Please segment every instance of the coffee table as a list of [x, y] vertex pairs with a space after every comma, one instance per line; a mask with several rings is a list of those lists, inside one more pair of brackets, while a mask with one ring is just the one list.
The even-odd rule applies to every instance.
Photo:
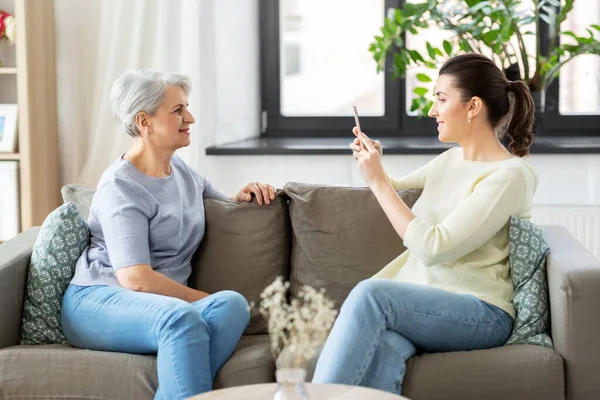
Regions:
[[[366, 399], [389, 400], [410, 400], [407, 398], [382, 391], [363, 387], [332, 384], [319, 384], [305, 383], [305, 387], [310, 400], [362, 400]], [[240, 386], [212, 391], [189, 398], [188, 400], [237, 400], [241, 399], [248, 400], [271, 400], [275, 392], [276, 386], [275, 382], [274, 383], [260, 384]]]

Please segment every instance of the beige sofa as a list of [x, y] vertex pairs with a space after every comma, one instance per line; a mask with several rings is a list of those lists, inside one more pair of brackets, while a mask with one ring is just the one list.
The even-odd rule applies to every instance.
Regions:
[[[205, 201], [207, 222], [206, 235], [193, 260], [193, 272], [189, 285], [210, 292], [231, 288], [240, 292], [255, 302], [263, 288], [280, 274], [290, 280], [293, 295], [302, 284], [325, 288], [339, 306], [355, 283], [372, 275], [403, 250], [402, 242], [394, 231], [369, 190], [365, 188], [341, 188], [288, 183], [273, 205], [260, 207], [256, 203], [238, 204], [209, 200]], [[456, 399], [590, 400], [600, 398], [600, 264], [564, 227], [544, 226], [551, 249], [547, 263], [550, 294], [552, 329], [555, 350], [529, 345], [517, 345], [479, 351], [432, 354], [419, 354], [410, 359], [402, 393], [413, 400]], [[19, 346], [19, 331], [25, 285], [30, 256], [39, 228], [33, 228], [0, 246], [0, 399], [151, 399], [157, 386], [155, 356], [102, 352], [78, 349], [65, 345]], [[264, 321], [254, 312], [252, 320], [232, 357], [220, 371], [215, 382], [215, 388], [273, 381], [275, 367], [271, 357]], [[78, 186], [70, 186], [63, 189], [63, 197], [77, 202], [81, 213], [86, 214], [93, 191]], [[418, 196], [418, 192], [404, 191], [400, 194], [411, 205]]]

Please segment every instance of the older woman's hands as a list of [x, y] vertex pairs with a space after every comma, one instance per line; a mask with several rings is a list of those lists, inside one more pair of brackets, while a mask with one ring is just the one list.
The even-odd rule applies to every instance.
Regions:
[[275, 189], [271, 185], [254, 182], [248, 184], [239, 191], [233, 199], [233, 201], [240, 202], [248, 202], [252, 201], [252, 194], [254, 194], [256, 198], [259, 205], [262, 205], [263, 203], [270, 204], [271, 200], [275, 199]]

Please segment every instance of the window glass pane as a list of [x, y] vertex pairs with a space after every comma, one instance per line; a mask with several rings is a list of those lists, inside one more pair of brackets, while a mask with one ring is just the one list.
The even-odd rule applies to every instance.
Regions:
[[[594, 55], [581, 55], [568, 62], [565, 66], [561, 67], [559, 83], [559, 113], [567, 115], [600, 114], [600, 56]], [[574, 2], [574, 7], [569, 14], [567, 19], [562, 25], [561, 30], [569, 30], [580, 36], [588, 36], [586, 29], [591, 24], [600, 24], [600, 0], [579, 0]], [[561, 41], [575, 43], [575, 39], [562, 35]], [[596, 37], [600, 37], [600, 32], [595, 31]]]
[[361, 116], [384, 116], [384, 92], [385, 74], [376, 72], [376, 64], [368, 48], [375, 35], [379, 34], [384, 18], [384, 0], [280, 0], [281, 112], [283, 116], [352, 116], [352, 104], [356, 105]]
[[[428, 42], [433, 46], [438, 48], [445, 54], [442, 46], [444, 39], [453, 42], [455, 53], [458, 46], [452, 39], [456, 39], [456, 34], [452, 31], [444, 30], [432, 22], [427, 30], [419, 29], [417, 36], [407, 32], [406, 38], [407, 48], [416, 50], [426, 59], [430, 59], [427, 54], [426, 42]], [[443, 58], [438, 57], [439, 62], [436, 71], [425, 67], [418, 67], [412, 66], [407, 69], [406, 84], [406, 111], [408, 115], [417, 115], [417, 112], [410, 112], [412, 100], [414, 97], [413, 90], [417, 87], [423, 87], [430, 90], [432, 100], [434, 95], [431, 93], [437, 79], [437, 73], [447, 56]], [[528, 54], [532, 56], [529, 60], [530, 70], [530, 77], [534, 75], [535, 71], [535, 58], [536, 42], [534, 34], [535, 30], [533, 24], [530, 29], [523, 30], [523, 38]], [[533, 0], [523, 0], [518, 8], [519, 11], [530, 10], [533, 14]], [[500, 66], [500, 60], [491, 50], [484, 47], [481, 53], [491, 58]], [[428, 83], [420, 82], [416, 77], [418, 73], [426, 73], [433, 81]], [[444, 7], [455, 7], [461, 4], [465, 4], [463, 0], [449, 0], [444, 3]], [[522, 63], [517, 57], [513, 57], [506, 61], [505, 69], [510, 62], [520, 62], [522, 74], [523, 72]], [[513, 35], [511, 42], [514, 49], [518, 51], [518, 42], [516, 36]], [[406, 2], [417, 3], [422, 1], [416, 0], [410, 0]]]
[[[405, 94], [406, 114], [413, 116], [418, 115], [419, 111], [410, 111], [412, 101], [415, 96], [413, 92], [415, 88], [420, 87], [430, 90], [426, 97], [433, 99], [433, 90], [438, 76], [437, 73], [442, 64], [440, 63], [435, 70], [425, 67], [419, 67], [412, 65], [407, 68], [406, 77], [406, 90]], [[444, 40], [448, 40], [455, 36], [452, 32], [444, 30], [432, 23], [428, 29], [419, 29], [419, 32], [416, 36], [407, 31], [406, 38], [406, 48], [418, 51], [424, 58], [428, 59], [426, 44], [428, 42], [433, 46], [442, 49], [442, 44]], [[422, 82], [417, 79], [417, 74], [425, 74], [431, 78], [432, 82]], [[407, 2], [418, 3], [416, 0], [407, 1]]]

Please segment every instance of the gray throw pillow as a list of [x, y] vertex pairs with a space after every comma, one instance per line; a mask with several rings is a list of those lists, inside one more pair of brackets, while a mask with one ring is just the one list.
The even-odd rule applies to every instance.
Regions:
[[515, 288], [513, 300], [517, 315], [514, 324], [513, 330], [506, 344], [534, 344], [546, 347], [553, 348], [552, 340], [549, 334], [550, 326], [550, 318], [549, 301], [546, 268], [546, 257], [549, 251], [549, 247], [545, 239], [543, 230], [530, 221], [512, 216], [510, 220], [509, 233], [509, 262], [511, 275]]
[[69, 202], [52, 211], [43, 223], [33, 248], [27, 280], [24, 306], [20, 336], [22, 344], [40, 344], [69, 343], [62, 330], [61, 319], [61, 306], [63, 295], [73, 276], [76, 264], [83, 250], [89, 243], [90, 238], [88, 226], [79, 213], [76, 206], [73, 202]]

